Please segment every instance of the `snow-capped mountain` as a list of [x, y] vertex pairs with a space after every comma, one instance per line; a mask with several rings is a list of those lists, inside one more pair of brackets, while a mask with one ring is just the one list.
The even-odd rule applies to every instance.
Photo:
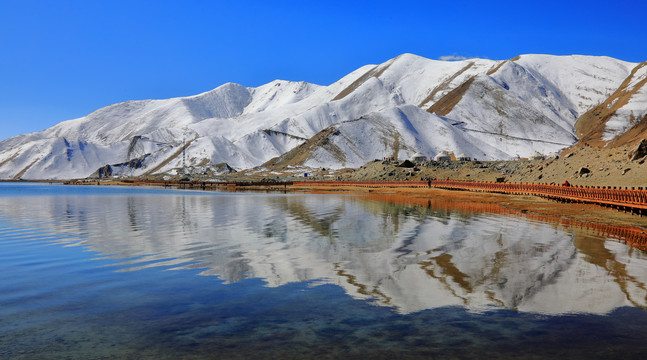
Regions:
[[272, 159], [273, 164], [336, 168], [357, 167], [375, 158], [392, 157], [404, 159], [417, 152], [432, 156], [442, 151], [461, 153], [482, 160], [526, 157], [536, 151], [543, 153], [555, 152], [581, 139], [610, 141], [628, 133], [640, 136], [647, 111], [646, 63], [630, 63], [606, 57], [578, 56], [526, 55], [503, 61], [476, 59], [460, 61], [436, 61], [410, 54], [403, 54], [382, 64], [363, 66], [329, 86], [277, 80], [255, 88], [229, 83], [199, 95], [162, 100], [129, 101], [105, 107], [81, 118], [63, 122], [40, 132], [13, 137], [0, 143], [0, 179], [53, 179], [86, 177], [109, 165], [112, 174], [143, 175], [166, 172], [182, 167], [203, 168], [222, 163], [241, 169], [262, 165]]

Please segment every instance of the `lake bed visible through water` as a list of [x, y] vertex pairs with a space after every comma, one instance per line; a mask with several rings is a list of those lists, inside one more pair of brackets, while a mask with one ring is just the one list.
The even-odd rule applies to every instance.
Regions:
[[532, 218], [437, 206], [431, 201], [425, 206], [381, 200], [367, 195], [202, 192], [119, 187], [0, 183], [0, 359], [46, 359], [309, 358], [643, 358], [647, 353], [647, 253], [590, 230], [560, 226]]

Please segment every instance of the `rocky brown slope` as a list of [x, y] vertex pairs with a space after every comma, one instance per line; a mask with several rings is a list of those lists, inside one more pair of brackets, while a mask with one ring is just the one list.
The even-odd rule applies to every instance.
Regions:
[[504, 161], [495, 161], [485, 162], [479, 161], [461, 162], [457, 161], [445, 162], [428, 162], [412, 168], [399, 167], [394, 163], [378, 161], [369, 163], [350, 174], [347, 179], [358, 180], [402, 180], [427, 178], [484, 181], [500, 181], [520, 183], [536, 183], [561, 184], [566, 181], [574, 185], [602, 186], [643, 187], [647, 186], [647, 164], [645, 164], [645, 154], [631, 160], [638, 146], [622, 146], [611, 149], [588, 146], [580, 146], [563, 151], [563, 156], [556, 159]]
[[559, 158], [534, 160], [494, 161], [474, 161], [424, 162], [411, 167], [403, 166], [403, 161], [391, 161], [375, 160], [355, 169], [317, 169], [293, 167], [277, 169], [255, 169], [224, 175], [219, 179], [229, 181], [292, 180], [336, 180], [341, 179], [358, 181], [373, 180], [382, 181], [405, 180], [420, 180], [426, 178], [484, 181], [500, 181], [520, 183], [535, 183], [562, 184], [566, 181], [574, 185], [601, 186], [647, 187], [647, 140], [637, 145], [628, 145], [611, 148], [596, 147], [583, 145], [570, 148], [564, 151]]

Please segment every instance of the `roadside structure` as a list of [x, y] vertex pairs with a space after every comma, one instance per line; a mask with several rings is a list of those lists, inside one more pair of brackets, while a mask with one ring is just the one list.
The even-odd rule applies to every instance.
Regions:
[[426, 156], [420, 153], [421, 152], [417, 152], [411, 156], [409, 160], [412, 162], [417, 163], [421, 163], [426, 161], [427, 160]]
[[441, 152], [437, 154], [434, 158], [434, 161], [451, 161], [451, 159], [449, 155], [446, 151], [441, 151]]

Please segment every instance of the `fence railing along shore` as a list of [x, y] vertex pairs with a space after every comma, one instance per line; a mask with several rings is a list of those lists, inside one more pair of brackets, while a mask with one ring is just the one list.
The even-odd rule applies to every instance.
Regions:
[[269, 187], [285, 189], [289, 186], [305, 187], [322, 186], [337, 186], [375, 188], [387, 188], [391, 187], [410, 188], [429, 188], [524, 195], [533, 195], [559, 201], [595, 204], [637, 214], [642, 216], [647, 214], [647, 189], [643, 187], [589, 186], [522, 183], [507, 183], [460, 180], [419, 180], [397, 181], [318, 181], [314, 180], [300, 181], [256, 181], [240, 182], [182, 181], [141, 181], [135, 180], [128, 183], [192, 189], [234, 188], [257, 187]]
[[[432, 188], [469, 191], [538, 196], [559, 201], [595, 204], [641, 215], [647, 214], [647, 189], [640, 187], [626, 188], [606, 186], [569, 186], [545, 184], [519, 183], [503, 183], [451, 180], [395, 181], [282, 181], [236, 182], [184, 181], [159, 181], [155, 182], [132, 180], [126, 182], [131, 184], [207, 190], [213, 189], [264, 188], [283, 189], [287, 190], [287, 186], [318, 187], [342, 186], [349, 187], [380, 188]], [[568, 227], [574, 225], [593, 229], [634, 247], [647, 251], [647, 235], [643, 229], [632, 227], [580, 222], [569, 222], [570, 220], [562, 219]]]
[[640, 187], [626, 188], [606, 186], [578, 186], [572, 185], [568, 186], [560, 185], [524, 183], [504, 183], [452, 180], [425, 180], [423, 181], [311, 181], [293, 182], [297, 186], [347, 186], [373, 188], [398, 187], [427, 188], [436, 188], [452, 190], [461, 190], [496, 193], [526, 195], [533, 195], [566, 202], [574, 202], [595, 204], [633, 213], [641, 215], [647, 214], [647, 189]]

